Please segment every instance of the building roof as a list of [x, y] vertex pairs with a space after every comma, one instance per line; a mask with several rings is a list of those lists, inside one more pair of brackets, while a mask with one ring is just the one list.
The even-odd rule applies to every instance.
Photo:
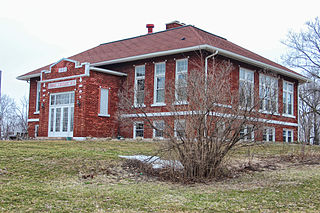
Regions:
[[[250, 51], [235, 44], [223, 38], [200, 29], [191, 25], [186, 25], [179, 27], [158, 32], [121, 40], [103, 44], [70, 57], [68, 58], [81, 62], [88, 62], [94, 65], [99, 65], [115, 63], [119, 63], [122, 59], [137, 60], [137, 56], [141, 56], [140, 59], [154, 56], [161, 51], [165, 54], [174, 52], [174, 50], [188, 50], [193, 47], [197, 47], [201, 48], [206, 47], [211, 47], [212, 50], [218, 50], [221, 55], [225, 55], [232, 58], [232, 57], [245, 62], [256, 62], [255, 65], [266, 65], [266, 67], [283, 72], [301, 81], [306, 81], [307, 79], [302, 75]], [[40, 74], [42, 70], [48, 70], [51, 64], [17, 77], [21, 80], [25, 80]]]

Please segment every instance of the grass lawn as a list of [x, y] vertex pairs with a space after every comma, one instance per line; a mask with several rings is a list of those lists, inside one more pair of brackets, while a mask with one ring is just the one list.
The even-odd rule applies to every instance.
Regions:
[[[117, 155], [150, 154], [157, 143], [143, 142], [107, 141], [88, 141], [84, 142], [64, 141], [32, 141], [12, 142], [0, 141], [0, 212], [144, 212], [276, 212], [320, 212], [320, 164], [280, 163], [281, 156], [293, 153], [298, 154], [301, 147], [296, 145], [271, 144], [254, 148], [249, 151], [245, 149], [233, 153], [233, 158], [246, 159], [249, 152], [252, 159], [278, 159], [278, 169], [266, 169], [262, 171], [242, 173], [239, 177], [206, 184], [200, 184], [184, 185], [158, 181], [154, 178], [147, 177], [141, 173], [130, 173], [121, 167], [122, 160]], [[320, 153], [320, 148], [307, 146], [306, 153]]]

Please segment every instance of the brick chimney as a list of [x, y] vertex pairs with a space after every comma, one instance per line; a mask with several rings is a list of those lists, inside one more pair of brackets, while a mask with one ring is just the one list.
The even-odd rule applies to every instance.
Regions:
[[166, 30], [179, 27], [186, 25], [183, 23], [178, 22], [180, 21], [172, 21], [174, 22], [167, 23], [166, 26]]
[[153, 32], [154, 24], [148, 24], [147, 23], [146, 28], [148, 28], [148, 34], [154, 33]]

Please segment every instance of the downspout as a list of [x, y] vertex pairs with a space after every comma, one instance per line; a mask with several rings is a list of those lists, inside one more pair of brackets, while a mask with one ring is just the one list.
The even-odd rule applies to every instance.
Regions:
[[[208, 59], [217, 55], [218, 54], [218, 50], [217, 50], [212, 54], [210, 55], [205, 58], [205, 91], [206, 103], [205, 101], [206, 108], [207, 110], [207, 85], [208, 87], [207, 83], [208, 69]], [[204, 125], [205, 123], [204, 127], [205, 127], [204, 135], [206, 138], [206, 132], [207, 116], [208, 116], [206, 112], [204, 113], [206, 113], [205, 116], [205, 121]]]

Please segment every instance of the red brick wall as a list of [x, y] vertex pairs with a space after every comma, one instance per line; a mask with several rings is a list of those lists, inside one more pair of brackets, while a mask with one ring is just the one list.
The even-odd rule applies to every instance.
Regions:
[[[131, 85], [134, 85], [135, 66], [141, 65], [145, 65], [146, 70], [145, 77], [145, 103], [147, 112], [164, 112], [169, 110], [165, 107], [150, 107], [153, 103], [154, 77], [154, 67], [156, 62], [166, 62], [166, 87], [174, 84], [176, 64], [176, 59], [188, 58], [188, 69], [191, 70], [199, 69], [198, 65], [204, 61], [204, 55], [201, 60], [200, 53], [188, 52], [188, 53], [166, 56], [126, 63], [110, 65], [103, 67], [105, 68], [121, 72], [127, 73], [129, 77], [119, 77], [98, 72], [90, 71], [90, 77], [82, 77], [80, 83], [80, 77], [76, 78], [76, 86], [48, 90], [48, 83], [41, 89], [41, 100], [44, 104], [44, 107], [40, 109], [40, 116], [34, 115], [36, 95], [36, 79], [31, 79], [30, 84], [30, 99], [29, 118], [40, 118], [40, 123], [39, 136], [47, 136], [48, 132], [49, 100], [50, 94], [60, 92], [75, 91], [75, 100], [74, 137], [117, 137], [119, 129], [122, 136], [129, 137], [133, 137], [133, 124], [127, 125], [127, 128], [119, 127], [118, 121], [116, 116], [118, 99], [118, 91], [122, 84], [122, 80], [128, 81]], [[280, 115], [274, 115], [271, 119], [279, 121], [297, 123], [297, 82], [293, 79], [287, 78], [283, 76], [279, 76], [279, 111]], [[294, 100], [294, 114], [296, 118], [290, 118], [281, 116], [282, 112], [282, 79], [295, 83], [294, 90], [295, 99]], [[45, 79], [59, 78], [63, 76], [76, 75], [83, 74], [85, 67], [75, 68], [74, 63], [62, 61], [53, 67], [51, 73], [46, 74]], [[249, 69], [255, 70], [255, 88], [259, 88], [259, 68], [242, 63], [237, 61], [231, 60], [235, 67], [231, 77], [232, 88], [237, 91], [239, 84], [239, 66]], [[99, 87], [110, 88], [109, 93], [109, 110], [110, 117], [98, 117], [99, 103]], [[297, 128], [288, 126], [276, 125], [276, 140], [282, 141], [282, 128], [294, 129], [295, 136], [294, 140], [297, 140]], [[145, 129], [145, 138], [152, 138], [152, 129]], [[68, 71], [64, 73], [58, 73], [58, 68], [68, 66]], [[29, 122], [31, 135], [36, 122]], [[226, 60], [221, 56], [217, 56], [218, 60]], [[267, 115], [261, 113], [261, 117], [267, 118]], [[80, 107], [76, 104], [79, 99]], [[169, 104], [166, 100], [166, 104]]]
[[[34, 78], [30, 79], [30, 85], [29, 100], [29, 104], [28, 119], [39, 119], [39, 114], [34, 114], [36, 110], [36, 106], [37, 88], [37, 83], [40, 79], [39, 76], [38, 78]], [[29, 137], [33, 138], [35, 135], [35, 131], [34, 133], [35, 127], [35, 125], [37, 125], [40, 123], [38, 122], [33, 121], [28, 123], [28, 131]]]

